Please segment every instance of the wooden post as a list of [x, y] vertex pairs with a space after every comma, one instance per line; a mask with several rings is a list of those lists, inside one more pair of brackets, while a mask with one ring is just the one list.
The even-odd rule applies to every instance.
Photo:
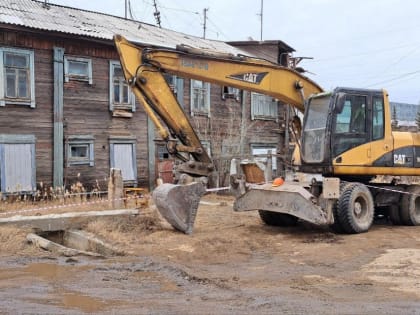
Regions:
[[124, 203], [122, 197], [123, 199], [123, 181], [122, 174], [120, 169], [112, 168], [111, 167], [110, 174], [108, 185], [108, 200], [111, 207], [115, 209], [123, 207]]

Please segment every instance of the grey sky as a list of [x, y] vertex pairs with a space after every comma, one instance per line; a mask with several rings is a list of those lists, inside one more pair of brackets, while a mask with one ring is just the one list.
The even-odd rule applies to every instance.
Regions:
[[[420, 97], [420, 0], [286, 0], [264, 0], [263, 31], [263, 40], [283, 40], [296, 50], [295, 56], [314, 57], [300, 64], [310, 72], [309, 76], [327, 90], [339, 86], [371, 88], [385, 88], [389, 93], [391, 101], [419, 104]], [[208, 8], [208, 16], [206, 37], [224, 41], [235, 40], [260, 39], [260, 0], [156, 0], [161, 16], [162, 27], [197, 36], [203, 36], [203, 9]], [[52, 0], [48, 2], [121, 16], [124, 16], [124, 0], [105, 1], [101, 0]], [[153, 0], [131, 0], [131, 7], [134, 18], [155, 25]]]

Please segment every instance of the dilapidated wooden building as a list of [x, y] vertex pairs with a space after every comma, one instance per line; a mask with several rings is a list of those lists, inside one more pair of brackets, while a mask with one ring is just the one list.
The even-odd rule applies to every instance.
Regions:
[[[5, 193], [36, 190], [38, 186], [66, 187], [78, 181], [90, 188], [105, 189], [110, 167], [121, 168], [125, 185], [151, 186], [159, 175], [160, 163], [169, 158], [165, 148], [155, 137], [154, 128], [124, 81], [112, 37], [117, 33], [142, 44], [170, 47], [180, 44], [236, 54], [247, 51], [239, 41], [235, 47], [223, 42], [202, 39], [131, 20], [109, 15], [29, 0], [0, 0], [0, 192]], [[215, 160], [222, 182], [227, 171], [226, 164], [230, 157], [281, 149], [283, 141], [285, 117], [276, 100], [254, 93], [248, 93], [203, 82], [169, 76], [168, 80], [202, 140]], [[275, 61], [279, 61], [293, 49], [278, 44], [265, 46]], [[258, 49], [251, 52], [257, 56]]]

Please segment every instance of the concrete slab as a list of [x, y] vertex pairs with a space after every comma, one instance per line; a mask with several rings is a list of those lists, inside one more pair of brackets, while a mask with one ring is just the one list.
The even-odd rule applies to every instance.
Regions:
[[13, 225], [15, 226], [32, 228], [36, 231], [41, 231], [45, 232], [65, 230], [72, 228], [73, 229], [78, 228], [88, 220], [91, 219], [101, 217], [123, 216], [130, 215], [139, 215], [139, 209], [120, 209], [118, 210], [90, 211], [84, 212], [74, 212], [59, 214], [54, 214], [31, 216], [16, 216], [5, 218], [0, 218], [0, 225]]

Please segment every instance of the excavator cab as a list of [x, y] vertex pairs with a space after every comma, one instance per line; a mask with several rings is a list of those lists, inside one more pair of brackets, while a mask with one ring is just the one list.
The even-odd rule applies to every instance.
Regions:
[[[333, 92], [316, 94], [309, 98], [306, 105], [303, 126], [301, 155], [302, 171], [310, 173], [316, 172], [325, 175], [337, 175], [341, 166], [367, 166], [373, 164], [372, 151], [383, 150], [383, 156], [380, 162], [383, 166], [391, 166], [391, 154], [385, 155], [392, 147], [392, 140], [391, 131], [385, 128], [385, 115], [389, 115], [385, 110], [385, 93], [381, 90], [375, 90], [340, 88], [336, 88]], [[346, 170], [346, 174], [352, 176], [352, 171]]]

